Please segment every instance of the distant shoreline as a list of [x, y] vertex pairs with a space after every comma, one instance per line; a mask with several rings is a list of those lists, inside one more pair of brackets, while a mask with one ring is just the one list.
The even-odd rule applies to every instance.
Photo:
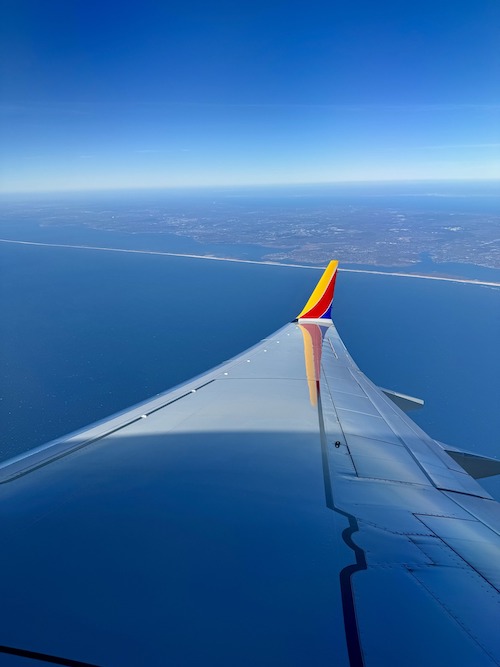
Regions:
[[[114, 252], [166, 256], [177, 257], [249, 264], [318, 270], [323, 270], [325, 266], [317, 266], [258, 260], [251, 260], [184, 253], [119, 248], [79, 245], [36, 242], [0, 238], [0, 242], [22, 245], [61, 248], [79, 249]], [[345, 272], [402, 277], [458, 283], [492, 287], [500, 287], [500, 282], [478, 280], [472, 279], [446, 277], [400, 272], [363, 269], [339, 268], [339, 270]]]

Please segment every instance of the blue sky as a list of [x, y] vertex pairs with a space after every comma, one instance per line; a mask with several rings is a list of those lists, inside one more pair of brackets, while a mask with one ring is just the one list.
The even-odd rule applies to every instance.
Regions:
[[4, 0], [0, 21], [0, 188], [5, 192], [121, 187], [157, 187], [321, 182], [354, 180], [417, 179], [487, 179], [500, 177], [500, 5], [497, 0], [311, 1], [151, 2]]

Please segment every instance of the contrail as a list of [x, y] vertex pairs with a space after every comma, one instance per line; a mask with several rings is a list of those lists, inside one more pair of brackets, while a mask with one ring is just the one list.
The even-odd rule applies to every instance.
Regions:
[[[317, 266], [277, 262], [218, 257], [214, 256], [172, 252], [91, 246], [50, 243], [5, 239], [0, 238], [0, 242], [24, 245], [59, 248], [81, 249], [88, 250], [114, 252], [179, 257], [216, 261], [296, 268], [318, 270], [323, 270], [326, 266]], [[492, 287], [500, 287], [500, 282], [456, 278], [397, 272], [388, 272], [365, 269], [359, 269], [339, 268], [340, 271], [347, 272], [386, 276], [395, 276], [409, 278], [441, 281]]]

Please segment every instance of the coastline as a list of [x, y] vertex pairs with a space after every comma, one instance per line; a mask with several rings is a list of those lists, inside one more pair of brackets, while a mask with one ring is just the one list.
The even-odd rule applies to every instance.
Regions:
[[[164, 251], [157, 251], [82, 245], [72, 244], [60, 244], [0, 238], [0, 242], [13, 244], [45, 247], [101, 251], [165, 256], [207, 260], [260, 265], [319, 270], [323, 270], [325, 266], [319, 266], [287, 263], [268, 261], [243, 259], [186, 253], [179, 253]], [[386, 271], [366, 269], [338, 268], [344, 272], [421, 279], [491, 287], [500, 287], [500, 282], [471, 279], [390, 271]]]

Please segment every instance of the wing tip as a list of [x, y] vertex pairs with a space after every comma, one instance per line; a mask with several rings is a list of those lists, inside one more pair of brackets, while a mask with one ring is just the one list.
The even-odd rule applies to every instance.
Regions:
[[331, 260], [326, 268], [303, 309], [294, 321], [311, 320], [331, 321], [331, 311], [334, 294], [335, 284], [339, 260]]

